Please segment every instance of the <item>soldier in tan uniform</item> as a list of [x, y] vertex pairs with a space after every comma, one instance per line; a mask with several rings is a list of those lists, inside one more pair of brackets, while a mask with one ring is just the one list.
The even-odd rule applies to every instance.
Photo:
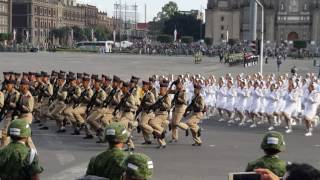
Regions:
[[[42, 92], [41, 92], [43, 84], [42, 80], [43, 78], [43, 74], [46, 72], [41, 72], [41, 74], [37, 74], [36, 81], [31, 84], [30, 82], [30, 86], [34, 86], [34, 87], [31, 87], [32, 90], [34, 88], [34, 90], [33, 94], [31, 93], [33, 95], [34, 99], [34, 113], [33, 111], [34, 121], [35, 119], [34, 123], [40, 123], [41, 117], [40, 118], [41, 111], [40, 106], [41, 108], [41, 103], [40, 103], [42, 96]], [[30, 87], [29, 88], [30, 91]]]
[[[64, 117], [62, 114], [63, 111], [66, 107], [65, 101], [68, 93], [67, 90], [67, 89], [64, 84], [65, 80], [64, 76], [61, 73], [58, 78], [58, 81], [59, 89], [56, 95], [56, 99], [53, 101], [52, 105], [53, 107], [51, 111], [50, 111], [48, 115], [53, 119], [57, 121], [56, 122], [58, 128], [57, 132], [59, 133], [63, 133], [66, 132], [63, 120], [64, 122]], [[50, 107], [49, 108], [50, 110]]]
[[161, 82], [160, 85], [160, 91], [158, 99], [154, 105], [152, 105], [152, 108], [155, 114], [155, 118], [150, 121], [150, 127], [146, 127], [145, 129], [156, 136], [159, 144], [158, 148], [164, 148], [166, 147], [165, 136], [165, 129], [163, 125], [164, 123], [165, 125], [167, 120], [168, 122], [168, 112], [171, 108], [171, 99], [167, 92], [169, 83], [165, 82]]
[[157, 90], [155, 86], [156, 79], [152, 77], [150, 77], [149, 80], [151, 88], [151, 90], [150, 90], [153, 94], [155, 97], [156, 99], [158, 95], [158, 94]]
[[[134, 125], [133, 126], [134, 122], [135, 113], [137, 109], [137, 107], [136, 103], [137, 103], [136, 99], [132, 93], [130, 92], [129, 87], [130, 87], [129, 83], [124, 82], [122, 87], [122, 91], [123, 95], [121, 100], [114, 112], [114, 116], [116, 116], [117, 110], [119, 110], [121, 115], [120, 120], [119, 122], [125, 126], [129, 132], [132, 132]], [[128, 145], [128, 150], [130, 151], [134, 151], [134, 144], [131, 137], [129, 137], [127, 145]]]
[[74, 109], [72, 112], [75, 119], [72, 123], [74, 129], [74, 133], [71, 135], [80, 135], [80, 129], [85, 126], [85, 121], [84, 116], [86, 115], [86, 111], [88, 103], [90, 102], [93, 95], [93, 91], [90, 86], [90, 78], [88, 77], [83, 77], [82, 81], [83, 89], [80, 97], [74, 105]]
[[196, 84], [195, 86], [194, 84], [194, 96], [190, 105], [187, 107], [186, 112], [184, 116], [187, 116], [188, 113], [191, 112], [191, 114], [187, 123], [188, 124], [180, 123], [180, 127], [185, 130], [186, 130], [190, 129], [193, 137], [193, 139], [195, 142], [195, 143], [191, 145], [196, 146], [201, 146], [202, 144], [202, 142], [200, 138], [201, 134], [201, 130], [198, 124], [203, 117], [203, 115], [205, 110], [205, 106], [204, 99], [200, 94], [201, 90], [201, 86]]
[[12, 80], [7, 80], [5, 90], [6, 90], [5, 97], [4, 106], [6, 106], [8, 107], [3, 121], [2, 132], [1, 147], [3, 147], [9, 144], [10, 140], [8, 135], [7, 134], [9, 125], [10, 125], [12, 119], [13, 119], [12, 115], [14, 110], [17, 106], [17, 103], [19, 99], [20, 95], [20, 93], [15, 89], [14, 88], [16, 81]]
[[139, 81], [139, 78], [134, 76], [132, 76], [132, 77], [129, 84], [129, 88], [130, 88], [132, 92], [131, 94], [133, 95], [137, 105], [140, 105], [141, 101], [141, 96], [142, 98], [141, 93], [142, 91], [140, 87], [138, 86], [137, 85]]
[[[20, 84], [20, 91], [21, 93], [16, 107], [17, 109], [17, 119], [21, 119], [27, 121], [28, 124], [31, 124], [33, 119], [33, 117], [32, 113], [34, 109], [34, 98], [29, 90], [29, 81], [25, 80], [22, 80]], [[31, 148], [36, 150], [36, 148], [31, 138], [31, 137], [32, 136], [28, 137], [27, 145]]]
[[103, 127], [101, 121], [102, 118], [104, 114], [103, 107], [103, 102], [104, 102], [106, 98], [106, 94], [104, 90], [101, 87], [101, 80], [97, 78], [93, 81], [95, 81], [94, 87], [95, 89], [95, 93], [92, 98], [93, 106], [91, 112], [88, 112], [86, 131], [86, 137], [83, 138], [86, 139], [91, 139], [93, 138], [93, 134], [92, 130], [94, 130], [99, 138], [100, 136], [101, 138], [103, 131]]
[[49, 108], [48, 103], [49, 105], [49, 99], [53, 94], [53, 87], [49, 80], [49, 75], [46, 73], [44, 73], [42, 79], [41, 96], [43, 97], [39, 98], [38, 97], [38, 101], [40, 112], [39, 119], [40, 117], [40, 126], [43, 126], [39, 129], [45, 130], [49, 128], [45, 125], [47, 121], [47, 116], [49, 112]]
[[69, 81], [68, 94], [65, 101], [66, 107], [63, 112], [62, 114], [64, 115], [67, 121], [71, 122], [71, 123], [76, 121], [76, 120], [73, 114], [74, 108], [74, 103], [80, 98], [82, 89], [81, 91], [81, 89], [79, 85], [78, 87], [77, 82], [75, 77], [69, 77]]
[[121, 83], [121, 79], [119, 77], [115, 76], [114, 75], [112, 85], [112, 89], [109, 93], [104, 103], [104, 107], [105, 113], [104, 111], [104, 116], [102, 119], [102, 121], [108, 124], [109, 124], [114, 121], [114, 118], [118, 121], [118, 117], [115, 117], [114, 116], [113, 113], [116, 107], [120, 102], [122, 97], [122, 92], [120, 88]]
[[111, 81], [112, 79], [106, 75], [102, 74], [102, 89], [107, 93], [105, 94], [109, 94], [113, 88], [112, 89]]
[[4, 106], [4, 94], [1, 90], [0, 93], [0, 112], [1, 110]]
[[145, 142], [142, 144], [151, 144], [150, 136], [149, 135], [147, 130], [144, 130], [149, 127], [150, 120], [151, 121], [154, 117], [154, 113], [148, 109], [155, 103], [155, 97], [153, 93], [151, 91], [153, 87], [152, 87], [150, 82], [143, 81], [143, 86], [142, 88], [145, 93], [143, 97], [140, 105], [139, 110], [141, 110], [140, 125], [141, 129], [142, 127], [142, 132]]
[[174, 82], [176, 89], [174, 90], [170, 90], [170, 93], [173, 93], [174, 95], [172, 107], [174, 107], [173, 112], [173, 116], [171, 124], [172, 130], [172, 140], [169, 142], [177, 142], [178, 140], [178, 127], [181, 128], [180, 123], [182, 119], [187, 106], [187, 98], [185, 90], [183, 88], [183, 84], [181, 80], [179, 79]]

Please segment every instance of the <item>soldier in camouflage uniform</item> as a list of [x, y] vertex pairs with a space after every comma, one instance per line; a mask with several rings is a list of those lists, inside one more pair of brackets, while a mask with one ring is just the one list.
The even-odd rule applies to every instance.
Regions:
[[0, 150], [0, 179], [5, 180], [11, 180], [34, 179], [40, 179], [39, 174], [44, 170], [39, 164], [38, 157], [36, 151], [26, 146], [27, 140], [31, 135], [31, 130], [30, 126], [27, 121], [19, 119], [12, 121], [9, 127], [8, 132], [12, 140], [10, 144], [4, 148]]
[[270, 132], [265, 135], [261, 144], [261, 149], [263, 149], [266, 155], [256, 160], [249, 163], [248, 164], [246, 170], [248, 172], [254, 171], [256, 169], [261, 169], [259, 168], [268, 169], [271, 171], [279, 177], [283, 177], [286, 171], [286, 162], [280, 159], [277, 155], [279, 153], [284, 151], [285, 149], [285, 143], [283, 135], [281, 133], [272, 131], [274, 132]]
[[151, 158], [144, 154], [139, 153], [135, 153], [130, 155], [129, 155], [124, 162], [125, 171], [124, 175], [123, 180], [149, 180], [152, 178], [154, 166], [152, 161]]
[[127, 154], [122, 149], [127, 140], [129, 136], [127, 129], [123, 125], [115, 122], [106, 127], [105, 134], [105, 138], [109, 144], [109, 149], [102, 153], [92, 158], [91, 159], [89, 164], [87, 168], [86, 175], [87, 176], [91, 175], [96, 176], [108, 178], [111, 180], [120, 180], [125, 170], [123, 163], [127, 156]]
[[12, 119], [13, 119], [13, 115], [12, 117], [15, 108], [17, 107], [17, 103], [19, 99], [20, 95], [20, 94], [14, 87], [16, 81], [12, 80], [8, 80], [7, 82], [6, 80], [6, 86], [5, 91], [6, 89], [5, 98], [5, 102], [4, 102], [8, 108], [3, 121], [2, 132], [1, 147], [7, 146], [10, 141], [10, 137], [7, 134], [8, 128]]

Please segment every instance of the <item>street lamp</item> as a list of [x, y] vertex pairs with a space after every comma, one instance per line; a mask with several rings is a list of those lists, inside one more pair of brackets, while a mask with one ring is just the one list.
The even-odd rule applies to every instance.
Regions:
[[263, 62], [264, 48], [263, 50], [264, 46], [264, 7], [260, 1], [259, 0], [255, 0], [257, 4], [261, 7], [261, 42], [260, 46], [261, 44], [260, 49], [260, 72], [262, 76], [263, 70]]

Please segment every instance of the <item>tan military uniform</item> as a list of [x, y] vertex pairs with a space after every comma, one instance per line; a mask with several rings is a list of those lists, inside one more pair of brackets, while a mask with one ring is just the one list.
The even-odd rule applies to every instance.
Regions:
[[43, 88], [44, 94], [40, 103], [38, 104], [40, 104], [38, 108], [40, 108], [40, 119], [42, 123], [46, 123], [48, 114], [49, 114], [49, 99], [51, 95], [52, 97], [53, 93], [53, 87], [50, 83], [49, 81], [48, 83], [44, 84], [44, 86]]
[[[37, 95], [33, 95], [34, 101], [34, 108], [33, 115], [35, 120], [39, 120], [41, 119], [40, 116], [41, 112], [39, 111], [41, 111], [40, 106], [41, 108], [41, 103], [37, 101], [39, 101], [39, 99], [38, 99], [40, 94]], [[43, 83], [36, 81], [34, 84], [35, 87], [34, 88], [35, 91], [39, 91], [38, 93], [40, 93], [40, 90], [42, 86]]]
[[180, 127], [180, 123], [183, 117], [183, 115], [186, 109], [187, 103], [187, 98], [186, 93], [183, 89], [183, 91], [177, 92], [175, 93], [174, 102], [174, 106], [172, 122], [172, 139], [174, 140], [178, 140], [178, 129], [176, 128]]
[[[166, 96], [163, 100], [162, 104], [160, 106], [155, 112], [155, 118], [150, 121], [150, 125], [152, 128], [154, 133], [159, 136], [162, 134], [165, 129], [165, 124], [168, 124], [168, 112], [171, 108], [171, 100], [170, 96]], [[157, 138], [159, 145], [164, 146], [166, 145], [166, 143], [164, 139]], [[160, 99], [163, 97], [159, 96], [159, 100]]]
[[[137, 109], [137, 104], [136, 106], [137, 100], [133, 94], [130, 94], [123, 106], [120, 109], [121, 114], [120, 123], [124, 125], [130, 133], [133, 129], [134, 117], [135, 112]], [[129, 147], [130, 148], [134, 148], [134, 144], [131, 138], [129, 138], [127, 143]]]
[[[26, 94], [20, 94], [20, 101], [18, 102], [20, 107], [21, 107], [21, 114], [19, 115], [19, 119], [23, 119], [27, 121], [30, 125], [32, 123], [32, 119], [33, 119], [32, 113], [34, 109], [34, 98], [29, 90]], [[27, 145], [31, 148], [36, 150], [36, 148], [31, 138], [32, 137], [28, 137], [28, 140]]]
[[72, 111], [72, 112], [75, 119], [74, 123], [73, 121], [72, 123], [75, 128], [77, 125], [81, 125], [85, 123], [85, 119], [83, 117], [85, 116], [87, 108], [87, 105], [90, 101], [93, 95], [93, 90], [89, 87], [86, 89], [84, 89], [81, 95], [83, 98], [82, 97], [82, 102], [79, 103], [81, 104]]
[[70, 94], [67, 96], [70, 96], [71, 100], [72, 101], [68, 104], [66, 104], [66, 108], [64, 109], [63, 114], [66, 118], [67, 120], [71, 122], [75, 122], [76, 120], [73, 114], [74, 108], [73, 109], [74, 101], [72, 100], [78, 100], [76, 99], [80, 98], [82, 90], [81, 90], [80, 86], [76, 86], [74, 91], [74, 94]]
[[17, 106], [17, 102], [19, 101], [20, 94], [17, 90], [13, 89], [13, 90], [10, 94], [8, 91], [5, 95], [5, 99], [7, 99], [9, 95], [10, 99], [9, 109], [6, 115], [4, 120], [2, 122], [2, 132], [1, 147], [3, 147], [9, 144], [10, 140], [9, 136], [7, 134], [8, 128], [10, 124], [13, 117], [12, 116], [14, 110]]
[[90, 128], [86, 128], [86, 134], [88, 135], [92, 135], [91, 127], [94, 131], [96, 131], [102, 128], [101, 122], [100, 122], [103, 116], [104, 116], [104, 112], [102, 107], [103, 103], [106, 98], [106, 94], [105, 91], [101, 88], [95, 93], [99, 93], [98, 94], [95, 100], [95, 105], [92, 110], [87, 119], [87, 122], [90, 126]]
[[205, 107], [204, 98], [200, 95], [196, 97], [194, 105], [192, 108], [192, 113], [187, 123], [188, 124], [180, 123], [179, 125], [182, 129], [186, 130], [189, 128], [190, 128], [193, 138], [193, 139], [197, 144], [201, 144], [202, 142], [200, 138], [199, 136], [198, 138], [198, 133], [200, 126], [199, 128], [198, 124], [203, 117], [203, 111]]
[[[109, 104], [107, 108], [104, 108], [104, 115], [102, 119], [102, 120], [104, 123], [109, 124], [114, 121], [115, 118], [118, 121], [120, 116], [119, 115], [121, 114], [117, 114], [116, 117], [113, 116], [113, 113], [116, 107], [120, 102], [123, 94], [121, 90], [119, 89], [117, 89], [115, 94], [112, 99], [111, 103]], [[110, 90], [110, 92], [109, 95], [111, 92]]]
[[60, 130], [63, 126], [64, 127], [63, 123], [64, 117], [62, 114], [62, 113], [66, 107], [65, 101], [68, 93], [66, 88], [62, 86], [63, 87], [59, 87], [59, 90], [57, 95], [57, 99], [52, 103], [53, 108], [50, 112], [49, 115], [52, 119], [56, 120], [57, 125]]
[[[143, 99], [142, 105], [146, 106], [141, 108], [143, 108], [141, 114], [140, 122], [140, 126], [142, 129], [143, 136], [145, 140], [146, 141], [150, 141], [149, 134], [147, 133], [151, 131], [151, 134], [153, 130], [151, 126], [150, 128], [149, 122], [153, 119], [154, 119], [154, 113], [152, 112], [147, 112], [148, 108], [155, 103], [155, 98], [154, 94], [150, 91], [147, 91], [144, 96]], [[149, 128], [149, 131], [148, 130]]]

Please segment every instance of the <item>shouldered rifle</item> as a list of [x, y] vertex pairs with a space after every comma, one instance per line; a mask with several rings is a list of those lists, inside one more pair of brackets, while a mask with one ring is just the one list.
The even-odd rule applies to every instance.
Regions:
[[114, 87], [111, 92], [109, 94], [105, 101], [103, 103], [103, 107], [107, 108], [110, 104], [112, 102], [113, 98], [117, 91], [116, 87], [115, 89]]
[[122, 97], [120, 102], [116, 107], [113, 113], [114, 117], [120, 109], [126, 102], [131, 94], [133, 92], [134, 88], [131, 88], [128, 93], [124, 96]]
[[74, 87], [69, 87], [67, 94], [67, 96], [65, 100], [65, 103], [68, 104], [69, 104], [74, 100], [73, 95], [75, 94], [76, 88]]
[[40, 87], [37, 88], [37, 91], [39, 91], [38, 96], [38, 102], [41, 102], [43, 97], [45, 94], [44, 85], [42, 84], [38, 86]]
[[11, 96], [9, 93], [4, 102], [4, 104], [1, 110], [0, 115], [0, 122], [4, 119], [9, 109], [10, 104]]
[[146, 96], [145, 94], [138, 109], [135, 116], [135, 119], [137, 119], [137, 118], [142, 111], [145, 110], [146, 106], [146, 99], [147, 101]]
[[171, 108], [174, 108], [176, 106], [180, 92], [181, 91], [177, 91], [176, 93], [175, 91], [174, 97], [171, 103]]

